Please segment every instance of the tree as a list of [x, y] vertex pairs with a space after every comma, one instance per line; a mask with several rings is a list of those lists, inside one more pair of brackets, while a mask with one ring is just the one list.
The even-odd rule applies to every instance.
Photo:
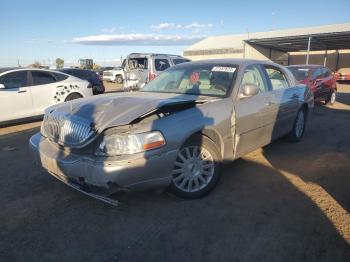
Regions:
[[57, 58], [56, 61], [56, 69], [62, 69], [64, 66], [64, 60], [60, 58]]

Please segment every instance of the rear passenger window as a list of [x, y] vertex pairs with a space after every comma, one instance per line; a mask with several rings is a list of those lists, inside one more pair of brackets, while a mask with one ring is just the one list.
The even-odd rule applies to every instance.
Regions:
[[27, 71], [16, 71], [18, 72], [14, 72], [6, 74], [0, 77], [0, 83], [4, 85], [6, 89], [14, 88], [18, 88], [27, 86]]
[[68, 76], [63, 74], [57, 73], [56, 72], [54, 73], [53, 74], [57, 81], [62, 81], [68, 78]]
[[328, 77], [332, 75], [331, 71], [327, 68], [323, 68], [323, 77]]
[[312, 75], [312, 80], [314, 80], [322, 78], [323, 73], [322, 68], [317, 68], [313, 70]]
[[34, 85], [41, 85], [48, 84], [56, 82], [56, 80], [51, 73], [43, 71], [32, 71], [33, 86]]
[[163, 71], [170, 67], [169, 61], [166, 59], [155, 59], [155, 67], [156, 71]]
[[258, 86], [261, 92], [269, 91], [266, 83], [266, 81], [264, 81], [264, 78], [261, 72], [258, 67], [254, 65], [250, 65], [245, 69], [241, 85], [242, 86], [249, 84], [252, 84]]
[[176, 58], [178, 59], [173, 59], [173, 62], [175, 65], [187, 62], [191, 61], [187, 59]]
[[286, 88], [289, 86], [287, 79], [284, 73], [280, 70], [276, 68], [272, 67], [265, 67], [269, 80], [270, 79], [272, 90], [276, 90]]

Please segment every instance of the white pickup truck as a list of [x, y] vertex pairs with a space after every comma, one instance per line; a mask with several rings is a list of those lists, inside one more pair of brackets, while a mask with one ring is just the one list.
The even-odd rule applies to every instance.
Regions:
[[124, 79], [125, 79], [125, 75], [124, 71], [122, 67], [116, 67], [111, 70], [104, 71], [103, 74], [103, 79], [104, 81], [115, 82], [119, 84], [123, 83]]

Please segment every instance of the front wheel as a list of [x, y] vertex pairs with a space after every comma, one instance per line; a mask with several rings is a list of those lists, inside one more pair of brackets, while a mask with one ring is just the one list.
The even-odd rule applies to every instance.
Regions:
[[213, 190], [219, 180], [220, 174], [220, 163], [221, 159], [219, 150], [213, 141], [204, 136], [197, 136], [184, 144], [179, 151], [175, 161], [172, 173], [173, 176], [171, 184], [169, 188], [170, 192], [179, 197], [187, 199], [193, 199], [201, 197]]
[[326, 102], [326, 104], [334, 105], [336, 101], [336, 91], [333, 91], [329, 97], [330, 98], [327, 98], [325, 102]]
[[299, 142], [302, 138], [305, 130], [306, 120], [306, 110], [303, 108], [299, 110], [295, 119], [292, 130], [289, 135], [289, 140], [293, 142]]

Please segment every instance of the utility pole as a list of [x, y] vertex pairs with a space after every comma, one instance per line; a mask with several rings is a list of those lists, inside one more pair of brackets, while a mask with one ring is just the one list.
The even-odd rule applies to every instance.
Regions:
[[307, 54], [306, 61], [307, 66], [309, 63], [309, 54], [310, 50], [311, 42], [312, 37], [310, 36], [309, 35], [308, 42]]

